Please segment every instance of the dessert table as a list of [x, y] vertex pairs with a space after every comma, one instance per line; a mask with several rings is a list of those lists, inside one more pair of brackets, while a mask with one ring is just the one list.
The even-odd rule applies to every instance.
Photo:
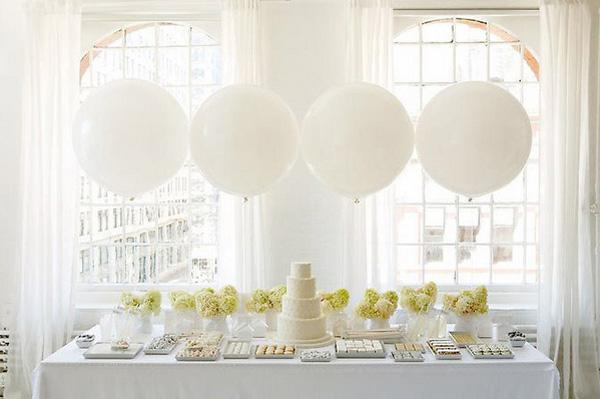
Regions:
[[[431, 353], [425, 353], [425, 363], [395, 363], [389, 356], [385, 359], [335, 359], [329, 363], [302, 363], [299, 358], [267, 360], [250, 358], [246, 360], [220, 359], [215, 362], [178, 362], [175, 358], [176, 349], [169, 355], [147, 355], [141, 353], [133, 360], [85, 360], [82, 355], [84, 351], [71, 342], [44, 360], [34, 372], [34, 399], [152, 398], [263, 399], [278, 398], [302, 399], [339, 398], [349, 399], [380, 398], [410, 398], [479, 399], [483, 398], [538, 399], [558, 399], [559, 376], [553, 362], [529, 344], [522, 348], [514, 348], [515, 358], [506, 360], [475, 360], [462, 348], [462, 360], [436, 360]], [[98, 332], [97, 327], [91, 333]]]

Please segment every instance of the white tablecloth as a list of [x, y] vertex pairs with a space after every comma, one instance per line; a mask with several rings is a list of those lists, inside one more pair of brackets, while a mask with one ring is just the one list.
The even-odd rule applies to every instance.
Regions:
[[335, 359], [330, 363], [301, 363], [299, 358], [288, 360], [219, 360], [215, 362], [176, 362], [174, 353], [164, 356], [139, 354], [134, 360], [87, 360], [82, 357], [83, 351], [72, 342], [44, 360], [34, 373], [34, 399], [112, 399], [191, 398], [224, 399], [242, 398], [247, 399], [319, 399], [323, 398], [358, 399], [388, 398], [427, 399], [439, 398], [450, 399], [491, 399], [495, 398], [518, 399], [558, 399], [558, 372], [550, 360], [528, 344], [522, 349], [515, 349], [515, 358], [508, 360], [474, 360], [465, 350], [461, 361], [438, 361], [428, 352], [424, 363], [394, 363], [392, 359]]

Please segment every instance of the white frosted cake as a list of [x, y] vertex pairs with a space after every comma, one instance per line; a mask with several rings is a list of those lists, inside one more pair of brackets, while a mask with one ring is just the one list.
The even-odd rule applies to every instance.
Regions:
[[322, 346], [330, 344], [332, 340], [331, 335], [326, 332], [326, 320], [321, 311], [319, 298], [316, 294], [316, 284], [311, 272], [311, 264], [304, 262], [293, 262], [291, 266], [291, 275], [287, 277], [287, 292], [282, 298], [282, 312], [278, 317], [277, 337], [280, 342], [302, 346]]

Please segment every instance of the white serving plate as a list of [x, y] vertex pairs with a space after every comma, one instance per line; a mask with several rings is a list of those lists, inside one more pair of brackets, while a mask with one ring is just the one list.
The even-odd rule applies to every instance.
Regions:
[[[248, 359], [255, 350], [255, 346], [251, 345], [251, 341], [247, 340], [230, 340], [224, 345], [223, 354], [223, 359]], [[244, 352], [237, 353], [226, 352], [230, 344], [234, 344], [236, 343], [248, 343], [248, 350]]]
[[105, 342], [98, 342], [92, 346], [83, 353], [83, 357], [87, 359], [132, 359], [136, 357], [139, 352], [143, 349], [143, 344], [139, 343], [134, 343], [130, 344], [129, 348], [125, 350], [113, 350], [111, 347], [111, 343]]
[[218, 352], [212, 357], [187, 357], [176, 355], [175, 358], [178, 361], [183, 361], [190, 362], [197, 361], [195, 362], [202, 361], [214, 361], [218, 360], [220, 354]]
[[304, 357], [303, 353], [300, 354], [300, 358], [301, 362], [305, 362], [309, 363], [313, 362], [314, 363], [322, 363], [331, 362], [333, 358], [333, 354], [330, 352], [325, 352], [330, 354], [330, 358], [312, 358]]
[[295, 353], [291, 354], [282, 354], [278, 355], [272, 354], [256, 354], [255, 352], [255, 358], [258, 359], [294, 359], [295, 357]]
[[425, 359], [421, 352], [417, 351], [409, 351], [414, 354], [412, 355], [415, 357], [409, 358], [404, 358], [400, 356], [397, 357], [397, 354], [403, 351], [398, 351], [394, 350], [396, 351], [392, 351], [392, 356], [395, 362], [424, 362]]
[[146, 346], [143, 351], [147, 355], [166, 355], [170, 354], [173, 350], [178, 344], [179, 343], [174, 343], [174, 344], [167, 348], [163, 349], [150, 349]]
[[501, 355], [503, 354], [495, 355], [485, 355], [477, 354], [471, 350], [472, 349], [468, 346], [467, 345], [467, 350], [471, 356], [475, 359], [487, 359], [491, 360], [502, 359], [513, 359], [515, 354], [511, 351], [510, 350], [510, 354]]

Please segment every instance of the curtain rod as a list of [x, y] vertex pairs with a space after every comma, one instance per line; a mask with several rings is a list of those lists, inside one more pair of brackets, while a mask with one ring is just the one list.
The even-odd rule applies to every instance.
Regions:
[[394, 15], [411, 16], [438, 15], [476, 15], [499, 16], [515, 15], [526, 16], [535, 16], [539, 14], [539, 8], [530, 7], [532, 8], [393, 8]]

